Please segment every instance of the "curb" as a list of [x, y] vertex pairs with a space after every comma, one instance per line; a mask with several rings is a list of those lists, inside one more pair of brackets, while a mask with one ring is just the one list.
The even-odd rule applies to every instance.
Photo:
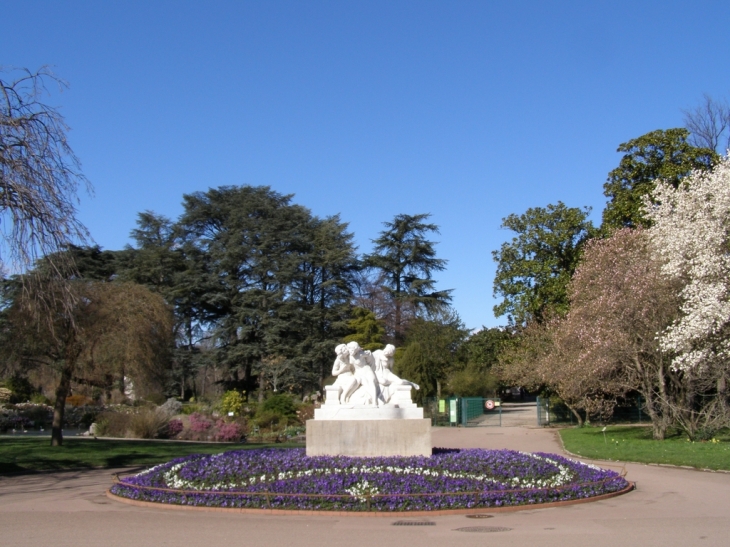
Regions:
[[629, 481], [628, 486], [621, 490], [593, 497], [549, 503], [503, 507], [477, 507], [469, 509], [462, 509], [427, 511], [370, 512], [326, 511], [240, 508], [212, 507], [168, 504], [154, 502], [135, 500], [118, 496], [107, 490], [105, 495], [111, 500], [139, 507], [169, 510], [185, 510], [259, 515], [282, 516], [321, 516], [354, 517], [394, 517], [466, 515], [481, 511], [501, 513], [567, 506], [605, 500], [622, 495], [634, 490], [636, 486], [634, 482]]

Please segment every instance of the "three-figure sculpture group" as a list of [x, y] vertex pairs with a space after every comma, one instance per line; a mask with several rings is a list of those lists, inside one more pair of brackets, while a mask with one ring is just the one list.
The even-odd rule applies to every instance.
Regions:
[[335, 350], [337, 357], [333, 365], [332, 374], [337, 379], [333, 385], [339, 388], [339, 404], [357, 404], [377, 406], [389, 403], [399, 385], [408, 385], [418, 390], [419, 386], [415, 383], [404, 380], [393, 373], [395, 347], [390, 344], [383, 349], [372, 352], [362, 349], [357, 342], [353, 342], [338, 345]]

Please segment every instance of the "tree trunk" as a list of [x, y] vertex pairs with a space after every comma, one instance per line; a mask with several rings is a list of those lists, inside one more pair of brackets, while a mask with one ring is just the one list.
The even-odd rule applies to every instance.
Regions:
[[577, 421], [578, 425], [578, 427], [582, 427], [584, 425], [584, 421], [583, 418], [577, 410], [573, 407], [572, 406], [565, 403], [567, 408], [568, 408], [575, 417]]
[[723, 410], [726, 410], [728, 405], [727, 383], [724, 374], [717, 380], [717, 395], [720, 405]]
[[51, 446], [61, 446], [63, 442], [63, 437], [62, 430], [64, 418], [66, 399], [70, 390], [70, 384], [73, 371], [73, 361], [67, 359], [64, 363], [61, 374], [61, 378], [58, 386], [56, 390], [56, 398], [53, 413], [52, 429]]
[[668, 404], [669, 399], [668, 397], [664, 365], [658, 367], [657, 374], [657, 382], [659, 394], [659, 402], [660, 408], [658, 413], [655, 413], [654, 419], [652, 419], [653, 433], [653, 438], [656, 440], [664, 440], [668, 424], [669, 409]]
[[441, 398], [441, 384], [440, 380], [436, 380], [437, 398], [439, 401]]
[[264, 388], [265, 384], [264, 379], [263, 369], [259, 372], [258, 379], [258, 403], [261, 404], [264, 402], [264, 394], [265, 396]]

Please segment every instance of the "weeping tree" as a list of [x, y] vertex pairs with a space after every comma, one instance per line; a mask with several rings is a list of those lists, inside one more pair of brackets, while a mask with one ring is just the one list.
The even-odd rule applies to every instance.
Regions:
[[[140, 285], [129, 283], [105, 283], [80, 279], [68, 282], [53, 279], [44, 281], [45, 304], [41, 305], [33, 292], [35, 286], [23, 289], [17, 284], [9, 307], [4, 312], [2, 324], [2, 351], [6, 360], [12, 360], [25, 367], [46, 367], [54, 371], [59, 379], [55, 394], [51, 445], [60, 446], [63, 441], [62, 431], [66, 399], [70, 395], [73, 382], [82, 382], [103, 377], [132, 378], [137, 386], [151, 387], [162, 383], [169, 363], [169, 353], [172, 346], [173, 321], [172, 312], [162, 298]], [[56, 307], [49, 310], [46, 303], [55, 303]], [[70, 294], [73, 299], [70, 308], [67, 297]]]
[[[88, 237], [87, 229], [76, 219], [77, 190], [82, 186], [90, 191], [91, 187], [81, 171], [80, 163], [67, 140], [68, 127], [57, 109], [43, 101], [49, 93], [47, 86], [55, 85], [61, 90], [68, 85], [44, 67], [37, 71], [22, 70], [0, 71], [0, 271], [27, 272], [40, 257], [53, 257], [46, 261], [57, 282], [46, 290], [43, 283], [49, 278], [45, 275], [23, 275], [21, 279], [28, 296], [33, 294], [36, 304], [48, 310], [43, 320], [48, 320], [52, 309], [60, 302], [70, 309], [73, 304], [73, 296], [58, 283], [75, 270], [70, 254], [59, 252], [72, 243], [84, 243]], [[9, 75], [7, 79], [3, 77], [3, 72]]]

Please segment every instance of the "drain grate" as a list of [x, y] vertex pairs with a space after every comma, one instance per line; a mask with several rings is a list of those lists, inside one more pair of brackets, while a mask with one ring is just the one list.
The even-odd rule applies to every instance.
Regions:
[[471, 515], [466, 515], [466, 518], [475, 519], [480, 519], [493, 518], [493, 515], [487, 514], [469, 514]]
[[455, 531], [468, 532], [486, 533], [493, 532], [500, 532], [509, 531], [513, 529], [505, 527], [487, 526], [475, 526], [473, 527], [464, 527], [455, 529]]
[[406, 520], [405, 520], [399, 520], [401, 521], [396, 521], [391, 524], [397, 526], [431, 526], [435, 525], [435, 522], [431, 521]]

